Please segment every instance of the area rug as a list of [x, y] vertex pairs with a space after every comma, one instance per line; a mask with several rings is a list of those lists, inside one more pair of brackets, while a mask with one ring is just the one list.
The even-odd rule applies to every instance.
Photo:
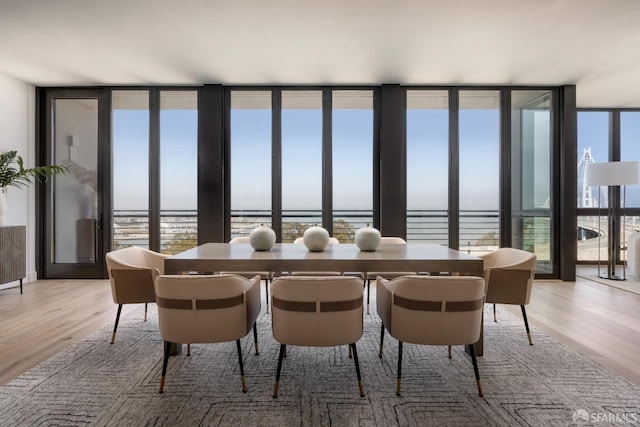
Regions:
[[471, 363], [463, 348], [454, 348], [453, 359], [448, 359], [446, 347], [404, 345], [402, 397], [396, 396], [397, 340], [387, 337], [382, 360], [377, 355], [380, 321], [376, 314], [365, 315], [364, 335], [357, 344], [366, 396], [359, 396], [354, 366], [346, 346], [333, 348], [290, 348], [284, 360], [279, 397], [274, 400], [272, 393], [279, 345], [271, 335], [270, 315], [263, 310], [259, 318], [260, 355], [254, 355], [252, 336], [242, 339], [248, 393], [242, 393], [235, 343], [193, 345], [190, 358], [184, 352], [170, 359], [164, 393], [158, 394], [162, 351], [155, 309], [151, 309], [149, 321], [143, 322], [142, 308], [125, 306], [115, 345], [109, 345], [111, 327], [106, 327], [59, 353], [0, 389], [0, 425], [5, 426], [422, 426], [488, 426], [640, 425], [640, 389], [537, 329], [532, 329], [533, 346], [529, 346], [522, 321], [503, 310], [498, 312], [498, 324], [485, 312], [485, 353], [478, 361], [485, 397], [478, 396]]

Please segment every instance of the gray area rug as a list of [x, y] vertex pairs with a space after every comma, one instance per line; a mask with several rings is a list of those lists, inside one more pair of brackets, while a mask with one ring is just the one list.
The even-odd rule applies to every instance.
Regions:
[[263, 311], [259, 318], [260, 355], [254, 355], [252, 335], [242, 340], [248, 393], [242, 394], [235, 343], [193, 345], [190, 358], [183, 353], [170, 359], [164, 395], [158, 393], [162, 356], [162, 342], [158, 331], [155, 307], [150, 308], [150, 321], [143, 322], [142, 306], [125, 306], [115, 345], [109, 345], [111, 326], [104, 328], [61, 352], [0, 389], [0, 426], [219, 426], [450, 426], [507, 426], [640, 425], [640, 389], [537, 329], [532, 329], [533, 347], [528, 344], [522, 321], [503, 310], [498, 312], [498, 323], [494, 323], [489, 312], [485, 313], [485, 355], [478, 360], [485, 397], [478, 396], [470, 360], [462, 347], [454, 348], [452, 359], [448, 359], [446, 347], [405, 345], [403, 356], [403, 396], [396, 397], [397, 340], [386, 336], [384, 356], [381, 360], [377, 355], [380, 321], [376, 314], [366, 315], [364, 335], [357, 344], [366, 396], [359, 396], [354, 367], [346, 346], [334, 348], [288, 348], [288, 357], [284, 359], [279, 398], [271, 397], [276, 368], [279, 344], [271, 337], [270, 316]]

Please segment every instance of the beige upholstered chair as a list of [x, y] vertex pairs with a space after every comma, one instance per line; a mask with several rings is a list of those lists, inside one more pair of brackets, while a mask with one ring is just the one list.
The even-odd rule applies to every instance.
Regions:
[[496, 321], [496, 303], [505, 304], [520, 305], [528, 338], [529, 344], [533, 345], [526, 314], [525, 305], [529, 303], [533, 280], [535, 272], [537, 258], [535, 254], [523, 250], [511, 248], [501, 248], [483, 256], [484, 262], [484, 275], [486, 286], [486, 303], [493, 303], [493, 309], [494, 321]]
[[106, 263], [111, 286], [113, 300], [118, 306], [115, 324], [110, 344], [114, 343], [119, 320], [123, 304], [145, 303], [145, 322], [147, 317], [147, 309], [148, 303], [155, 303], [154, 278], [159, 275], [164, 273], [164, 260], [168, 255], [161, 254], [144, 248], [132, 246], [106, 253]]
[[400, 397], [403, 342], [431, 345], [467, 345], [472, 361], [479, 395], [483, 396], [473, 344], [479, 340], [481, 331], [483, 308], [484, 281], [481, 277], [465, 276], [405, 276], [389, 281], [382, 278], [377, 278], [377, 311], [382, 321], [379, 357], [383, 354], [384, 331], [386, 327], [390, 334], [399, 341], [398, 353], [397, 386], [396, 394]]
[[[376, 280], [377, 277], [380, 276], [386, 279], [391, 279], [407, 275], [416, 275], [418, 272], [364, 272], [363, 274], [365, 282], [367, 289], [367, 314], [369, 314], [370, 302], [370, 284], [371, 280]], [[402, 244], [406, 245], [406, 241], [399, 237], [381, 237], [380, 245], [398, 244]]]
[[[261, 280], [264, 280], [265, 284], [266, 302], [266, 312], [269, 313], [269, 287], [270, 283], [274, 276], [274, 272], [263, 271], [251, 272], [229, 272], [225, 271], [220, 274], [235, 274], [240, 275], [246, 278], [252, 278], [257, 275], [259, 275]], [[249, 236], [240, 236], [234, 238], [229, 241], [230, 244], [249, 244]]]
[[362, 335], [363, 329], [362, 285], [360, 279], [353, 277], [328, 277], [290, 276], [275, 278], [272, 284], [272, 326], [274, 338], [281, 344], [273, 396], [277, 397], [283, 358], [287, 345], [304, 346], [335, 346], [348, 345], [353, 353], [360, 395], [364, 396], [356, 348], [356, 343]]
[[249, 279], [235, 275], [207, 275], [203, 276], [171, 275], [161, 275], [156, 278], [155, 286], [157, 302], [160, 333], [164, 341], [164, 358], [159, 392], [162, 393], [167, 369], [168, 361], [172, 343], [215, 343], [235, 340], [239, 359], [242, 387], [242, 391], [246, 393], [246, 388], [240, 339], [246, 336], [252, 328], [254, 333], [255, 353], [259, 355], [257, 337], [256, 320], [260, 310], [260, 276]]
[[[307, 271], [303, 272], [290, 272], [290, 276], [312, 276], [316, 277], [321, 276], [340, 276], [344, 274], [342, 272], [326, 271]], [[334, 237], [329, 237], [328, 245], [340, 244], [339, 240]], [[293, 244], [304, 244], [303, 237], [299, 237], [294, 240]]]

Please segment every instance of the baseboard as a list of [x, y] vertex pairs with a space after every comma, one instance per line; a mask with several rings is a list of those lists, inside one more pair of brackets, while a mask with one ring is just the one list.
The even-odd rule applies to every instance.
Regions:
[[25, 280], [24, 279], [25, 284], [26, 282], [30, 282], [38, 280], [38, 275], [37, 271], [34, 270], [27, 273], [27, 276]]

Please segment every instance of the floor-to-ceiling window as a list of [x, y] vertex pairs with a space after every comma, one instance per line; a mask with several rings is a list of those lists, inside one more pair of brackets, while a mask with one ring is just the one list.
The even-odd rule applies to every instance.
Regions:
[[322, 225], [323, 158], [323, 125], [322, 90], [284, 90], [282, 94], [281, 150], [282, 156], [282, 242], [291, 242], [300, 237], [308, 226], [316, 224]]
[[[640, 111], [620, 111], [620, 161], [640, 161]], [[619, 213], [624, 215], [623, 220], [619, 221], [620, 227], [619, 231], [620, 235], [620, 241], [625, 248], [631, 232], [640, 230], [640, 186], [636, 185], [630, 185], [624, 188], [620, 204], [620, 206], [626, 208]], [[627, 251], [623, 251], [620, 255], [620, 259], [627, 259]]]
[[272, 91], [248, 91], [237, 90], [231, 92], [230, 97], [230, 198], [231, 224], [230, 237], [234, 237], [246, 235], [259, 223], [271, 227], [272, 180], [271, 182], [272, 164]]
[[191, 90], [113, 90], [112, 95], [112, 118], [113, 194], [113, 249], [135, 245], [167, 253], [175, 253], [197, 246], [197, 144], [198, 92]]
[[511, 95], [511, 204], [512, 246], [524, 249], [537, 255], [537, 272], [549, 273], [553, 271], [553, 220], [552, 163], [552, 124], [551, 107], [552, 95], [550, 90], [513, 90]]
[[[605, 264], [613, 256], [613, 263], [619, 263], [626, 258], [626, 241], [631, 233], [640, 226], [640, 187], [633, 185], [621, 188], [615, 186], [607, 187], [585, 186], [587, 164], [617, 161], [640, 161], [640, 153], [637, 142], [640, 137], [640, 111], [629, 109], [586, 109], [578, 112], [578, 202], [577, 206], [578, 222], [577, 236], [578, 240], [578, 261], [587, 262], [599, 261]], [[616, 221], [610, 230], [609, 224], [610, 211]], [[613, 249], [609, 251], [611, 244]]]
[[407, 167], [406, 177], [407, 193], [407, 241], [434, 243], [447, 246], [449, 241], [448, 233], [449, 181], [449, 92], [445, 90], [407, 90], [407, 137], [407, 153], [406, 157]]
[[609, 162], [610, 132], [610, 113], [606, 111], [579, 111], [578, 116], [578, 137], [577, 166], [578, 170], [577, 179], [578, 187], [577, 202], [578, 228], [577, 233], [578, 245], [577, 260], [591, 262], [599, 259], [605, 262], [608, 258], [608, 245], [607, 220], [606, 209], [601, 212], [599, 208], [608, 208], [608, 193], [607, 188], [594, 187], [588, 186], [586, 175], [589, 163]]
[[[538, 253], [539, 272], [554, 275], [554, 238], [558, 184], [554, 184], [554, 168], [558, 165], [554, 109], [554, 90], [526, 88], [436, 87], [385, 88], [365, 87], [262, 87], [228, 88], [216, 85], [202, 89], [134, 88], [103, 89], [110, 97], [110, 122], [100, 130], [110, 143], [113, 214], [113, 248], [134, 244], [171, 254], [198, 244], [197, 230], [211, 226], [210, 206], [217, 206], [216, 232], [205, 237], [210, 242], [249, 233], [257, 224], [271, 225], [282, 242], [292, 241], [313, 224], [322, 224], [343, 242], [351, 242], [356, 229], [369, 223], [391, 231], [410, 241], [437, 243], [479, 255], [505, 244]], [[634, 115], [621, 117], [622, 157], [633, 157]], [[586, 189], [580, 202], [599, 199]], [[589, 154], [598, 157], [595, 148]]]
[[486, 253], [498, 248], [500, 241], [500, 110], [500, 92], [496, 90], [461, 90], [459, 98], [459, 250], [477, 254]]
[[113, 188], [113, 249], [134, 245], [149, 248], [149, 139], [150, 125], [149, 102], [149, 90], [118, 90], [112, 92], [112, 126]]
[[176, 253], [197, 246], [197, 167], [197, 143], [198, 95], [197, 91], [173, 91], [165, 90], [160, 92], [160, 172], [160, 244], [162, 253]]
[[353, 242], [356, 229], [368, 225], [373, 225], [373, 188], [374, 178], [373, 165], [374, 99], [372, 90], [333, 90], [332, 95], [332, 175], [333, 235], [343, 243]]

